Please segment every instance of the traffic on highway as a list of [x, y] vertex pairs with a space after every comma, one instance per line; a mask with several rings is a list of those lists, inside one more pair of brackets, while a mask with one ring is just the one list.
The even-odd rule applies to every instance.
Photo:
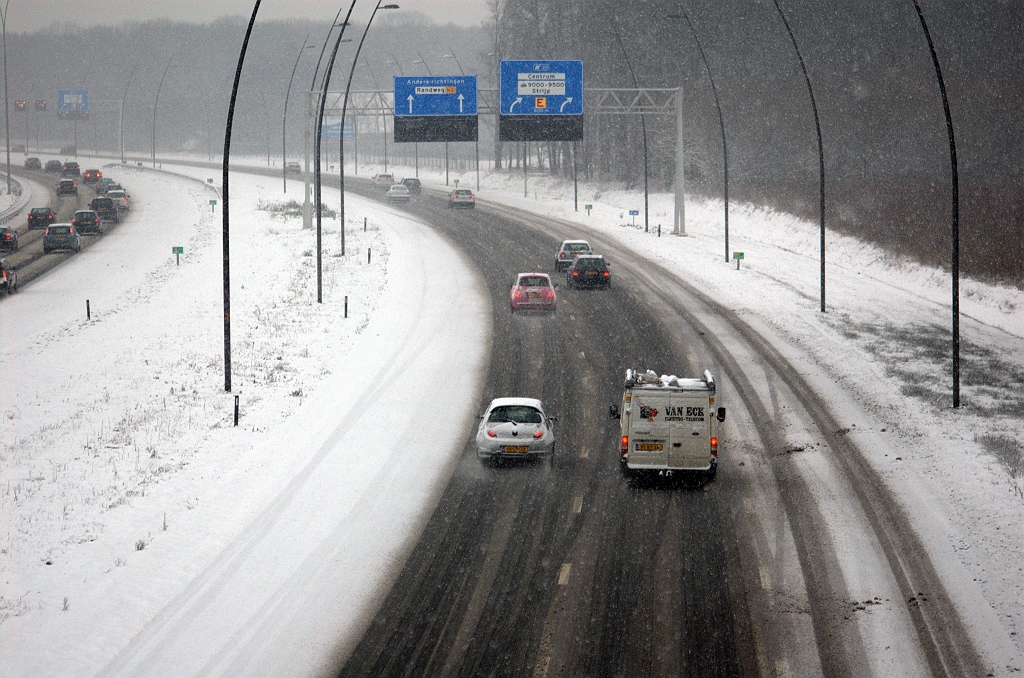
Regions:
[[348, 1], [323, 18], [301, 3], [221, 17], [222, 7], [122, 6], [114, 14], [62, 6], [58, 31], [45, 2], [3, 14], [7, 187], [0, 186], [0, 670], [2, 675], [190, 676], [1015, 676], [1024, 671], [1024, 346], [1020, 176], [1021, 102], [1020, 3], [811, 3], [454, 0], [448, 3]]

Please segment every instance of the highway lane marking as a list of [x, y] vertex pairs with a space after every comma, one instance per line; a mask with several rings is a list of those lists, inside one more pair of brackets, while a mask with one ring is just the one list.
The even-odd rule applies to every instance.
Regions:
[[582, 359], [586, 359], [585, 353], [582, 350], [581, 352], [580, 350], [579, 355]]
[[563, 586], [567, 584], [569, 579], [571, 568], [571, 563], [566, 563], [561, 566], [558, 581], [558, 585]]
[[548, 672], [551, 659], [550, 655], [546, 655], [539, 658], [533, 674], [535, 678], [545, 678]]
[[580, 456], [583, 460], [584, 459], [588, 458], [589, 454], [589, 449], [585, 446], [581, 449]]
[[771, 582], [770, 573], [764, 568], [759, 566], [759, 574], [762, 587], [766, 590], [771, 590]]
[[581, 513], [583, 502], [583, 498], [580, 494], [574, 497], [573, 508], [573, 512], [577, 514]]

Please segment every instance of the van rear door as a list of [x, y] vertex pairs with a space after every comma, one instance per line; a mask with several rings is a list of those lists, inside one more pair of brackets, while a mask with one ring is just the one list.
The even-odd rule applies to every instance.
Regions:
[[708, 469], [710, 462], [710, 414], [708, 392], [683, 392], [674, 394], [666, 411], [666, 423], [670, 425], [670, 444], [668, 458], [668, 467], [675, 469]]
[[668, 453], [670, 442], [670, 431], [663, 415], [668, 399], [664, 393], [640, 393], [633, 391], [630, 421], [629, 453], [628, 464], [629, 468], [665, 468], [668, 462]]

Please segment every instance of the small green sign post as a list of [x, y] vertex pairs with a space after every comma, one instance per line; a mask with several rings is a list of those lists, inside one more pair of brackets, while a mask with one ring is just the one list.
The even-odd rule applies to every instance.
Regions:
[[216, 199], [211, 199], [210, 198], [209, 203], [211, 207], [211, 213], [213, 213], [218, 202]]
[[585, 204], [585, 210], [587, 211], [587, 215], [590, 216], [590, 213], [594, 205], [590, 204]]
[[172, 253], [176, 255], [176, 265], [180, 265], [180, 255], [184, 253], [184, 248], [180, 246], [172, 246]]
[[459, 183], [459, 179], [454, 179], [454, 184], [457, 189]]
[[733, 259], [736, 260], [737, 266], [737, 270], [741, 269], [740, 268], [740, 262], [744, 257], [744, 252], [737, 252], [733, 251]]

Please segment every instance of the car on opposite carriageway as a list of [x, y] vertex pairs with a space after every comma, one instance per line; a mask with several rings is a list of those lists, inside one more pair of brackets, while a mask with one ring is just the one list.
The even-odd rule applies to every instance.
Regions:
[[130, 211], [130, 196], [122, 189], [111, 189], [106, 192], [105, 196], [113, 201], [118, 210], [125, 212]]
[[52, 159], [46, 162], [45, 166], [44, 171], [48, 173], [60, 173], [63, 167], [63, 163], [60, 160]]
[[81, 251], [81, 243], [79, 234], [73, 225], [69, 223], [63, 223], [59, 224], [54, 224], [48, 227], [44, 235], [43, 242], [43, 250], [45, 254], [55, 250], [72, 250], [76, 252]]
[[31, 209], [27, 218], [29, 230], [44, 229], [55, 221], [56, 215], [51, 207], [37, 207]]
[[81, 172], [79, 163], [74, 161], [66, 161], [62, 166], [62, 176], [70, 176], [75, 177], [80, 176]]
[[16, 251], [19, 249], [18, 238], [18, 234], [15, 229], [7, 227], [0, 227], [0, 250], [7, 251]]
[[411, 195], [418, 196], [422, 194], [422, 186], [421, 181], [417, 178], [404, 178], [401, 183], [407, 187]]
[[475, 206], [475, 197], [472, 191], [465, 189], [456, 189], [449, 195], [448, 208], [464, 208], [473, 209]]
[[102, 232], [100, 215], [94, 210], [77, 210], [74, 215], [71, 223], [77, 229], [80, 234], [92, 233], [99, 234]]
[[42, 165], [40, 159], [37, 157], [30, 157], [25, 160], [24, 165], [25, 169], [34, 170], [38, 170], [42, 169]]
[[102, 221], [118, 223], [120, 216], [120, 210], [118, 205], [112, 197], [108, 196], [98, 196], [90, 202], [90, 209], [96, 213]]
[[57, 184], [56, 189], [56, 193], [58, 196], [71, 195], [78, 195], [77, 183], [74, 179], [68, 178], [62, 178]]
[[16, 291], [18, 287], [17, 272], [14, 266], [9, 263], [6, 259], [0, 258], [0, 288], [2, 288], [5, 294], [11, 294]]

